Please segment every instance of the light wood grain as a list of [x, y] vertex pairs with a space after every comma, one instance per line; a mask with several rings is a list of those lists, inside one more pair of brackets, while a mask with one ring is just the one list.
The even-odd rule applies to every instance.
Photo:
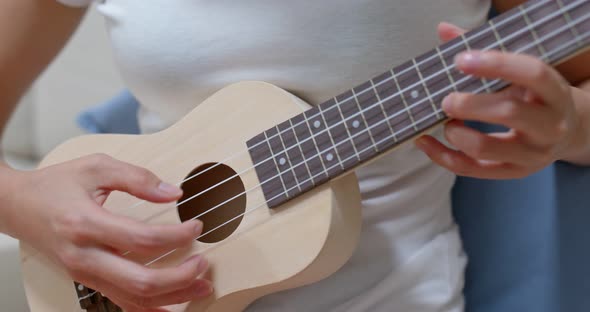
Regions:
[[[254, 300], [264, 295], [314, 282], [333, 273], [350, 257], [356, 245], [360, 231], [360, 196], [356, 177], [351, 173], [344, 177], [320, 187], [273, 210], [263, 207], [246, 214], [237, 230], [226, 240], [213, 244], [196, 243], [184, 250], [180, 250], [156, 263], [153, 267], [174, 265], [191, 254], [203, 252], [211, 263], [210, 275], [215, 287], [215, 294], [207, 300], [169, 307], [174, 311], [241, 311]], [[238, 155], [224, 162], [238, 173], [253, 166], [252, 161], [246, 151], [245, 142], [255, 135], [301, 112], [305, 108], [298, 99], [276, 87], [262, 82], [243, 82], [223, 89], [200, 105], [177, 124], [162, 132], [150, 135], [138, 136], [107, 135], [81, 137], [66, 142], [47, 156], [40, 166], [46, 166], [94, 153], [105, 153], [124, 161], [148, 168], [167, 181], [181, 181], [191, 171], [202, 164], [221, 161], [232, 155]], [[79, 311], [76, 295], [72, 281], [64, 271], [26, 244], [21, 244], [21, 253], [24, 283], [31, 312], [50, 312]], [[181, 221], [173, 204], [143, 204], [139, 207], [132, 207], [139, 200], [123, 193], [113, 193], [104, 207], [115, 213], [157, 224], [173, 224]], [[247, 211], [265, 203], [260, 187], [247, 194]], [[254, 171], [250, 170], [239, 175], [247, 190], [260, 184]], [[140, 258], [130, 255], [135, 260], [145, 264], [151, 258]]]

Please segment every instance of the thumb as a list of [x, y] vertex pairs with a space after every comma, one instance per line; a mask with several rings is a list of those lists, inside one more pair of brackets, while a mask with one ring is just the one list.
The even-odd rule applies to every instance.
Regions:
[[438, 34], [440, 39], [444, 42], [450, 41], [451, 40], [467, 32], [463, 29], [450, 23], [443, 22], [438, 25]]
[[103, 155], [94, 155], [89, 157], [88, 165], [91, 169], [91, 174], [97, 189], [110, 191], [115, 190], [125, 192], [142, 199], [158, 203], [170, 202], [176, 200], [182, 196], [182, 190], [178, 187], [164, 182], [149, 170], [117, 160], [109, 156]]

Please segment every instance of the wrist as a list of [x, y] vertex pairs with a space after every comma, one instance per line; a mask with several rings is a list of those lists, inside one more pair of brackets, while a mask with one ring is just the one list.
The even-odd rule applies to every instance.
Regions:
[[590, 165], [590, 91], [580, 89], [576, 88], [572, 88], [576, 110], [577, 120], [576, 126], [573, 130], [572, 138], [564, 150], [561, 154], [559, 159], [568, 162], [580, 165]]
[[589, 134], [590, 130], [585, 124], [581, 124], [576, 131], [575, 137], [562, 154], [559, 160], [579, 165], [586, 166], [590, 165], [590, 143]]
[[0, 232], [14, 237], [14, 224], [15, 216], [19, 207], [15, 202], [15, 198], [18, 193], [18, 186], [19, 177], [24, 173], [10, 167], [4, 163], [0, 163]]

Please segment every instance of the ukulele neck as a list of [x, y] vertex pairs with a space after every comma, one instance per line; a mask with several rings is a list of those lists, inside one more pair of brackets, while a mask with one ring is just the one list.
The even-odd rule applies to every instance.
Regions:
[[590, 44], [590, 0], [539, 0], [528, 2], [459, 37], [339, 95], [256, 136], [247, 142], [268, 206], [275, 207], [309, 190], [343, 174], [409, 140], [447, 119], [440, 104], [445, 96], [452, 92], [487, 93], [495, 92], [509, 86], [507, 82], [499, 80], [487, 80], [465, 75], [455, 68], [454, 59], [458, 53], [468, 50], [498, 50], [532, 55], [554, 65], [588, 48]]

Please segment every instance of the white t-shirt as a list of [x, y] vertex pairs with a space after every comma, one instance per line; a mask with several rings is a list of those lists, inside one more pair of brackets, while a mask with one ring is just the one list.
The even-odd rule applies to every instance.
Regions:
[[[173, 123], [214, 92], [231, 83], [243, 80], [263, 80], [279, 86], [315, 105], [437, 45], [436, 24], [446, 21], [471, 29], [485, 20], [491, 0], [256, 0], [242, 1], [168, 0], [164, 1], [132, 0], [102, 0], [96, 7], [105, 17], [112, 41], [114, 54], [126, 83], [142, 104], [139, 118], [142, 129], [147, 132], [157, 131]], [[356, 171], [363, 197], [363, 229], [359, 247], [349, 262], [334, 275], [313, 285], [265, 297], [250, 307], [250, 311], [401, 311], [405, 312], [462, 311], [462, 292], [465, 258], [450, 209], [450, 190], [455, 176], [435, 165], [410, 144]], [[92, 0], [57, 0], [70, 5], [86, 5]]]

